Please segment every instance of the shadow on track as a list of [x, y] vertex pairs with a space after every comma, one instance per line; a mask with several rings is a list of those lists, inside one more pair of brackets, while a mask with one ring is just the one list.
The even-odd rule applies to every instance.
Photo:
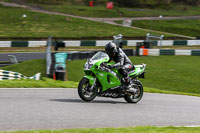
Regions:
[[94, 100], [90, 102], [86, 102], [81, 100], [82, 99], [50, 99], [50, 101], [62, 102], [75, 103], [103, 103], [118, 104], [123, 104], [121, 103], [126, 104], [128, 103], [125, 102], [118, 101], [104, 100]]

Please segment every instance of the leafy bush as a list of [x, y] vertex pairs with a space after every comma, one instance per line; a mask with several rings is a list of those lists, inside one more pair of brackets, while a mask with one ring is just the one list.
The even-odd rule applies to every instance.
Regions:
[[[123, 7], [153, 7], [172, 4], [176, 3], [175, 4], [179, 3], [189, 5], [200, 5], [200, 0], [93, 0], [95, 5], [105, 5], [106, 3], [106, 2], [110, 1], [114, 2], [115, 5]], [[28, 3], [48, 4], [52, 5], [53, 4], [63, 4], [63, 3], [71, 5], [71, 4], [84, 5], [88, 5], [90, 0], [23, 0], [24, 3], [24, 1]], [[22, 0], [15, 0], [15, 2], [19, 2], [22, 1]]]

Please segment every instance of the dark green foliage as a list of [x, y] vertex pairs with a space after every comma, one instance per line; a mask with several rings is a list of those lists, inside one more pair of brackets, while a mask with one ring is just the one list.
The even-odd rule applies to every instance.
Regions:
[[178, 3], [188, 5], [186, 4], [191, 5], [196, 5], [200, 4], [200, 0], [113, 0], [116, 1], [120, 6], [131, 7], [153, 7], [160, 6], [164, 5], [167, 6], [170, 4], [176, 4]]
[[90, 1], [93, 1], [94, 3], [94, 5], [105, 5], [105, 3], [109, 0], [83, 0], [86, 5], [88, 5]]
[[150, 6], [148, 7], [152, 6], [150, 7], [158, 5], [160, 2], [161, 4], [160, 0], [147, 0], [149, 1], [145, 0], [116, 0], [116, 2], [117, 2], [119, 6], [128, 7], [146, 7]]
[[[24, 0], [26, 4], [27, 3], [41, 4], [54, 5], [60, 5], [64, 3], [70, 5], [75, 5], [73, 4], [78, 5], [89, 5], [89, 1], [92, 1], [90, 0]], [[104, 4], [108, 1], [106, 0], [92, 0], [94, 1], [94, 5], [106, 5]], [[17, 0], [17, 2], [21, 3], [20, 2], [21, 0]], [[10, 0], [12, 1], [14, 0]], [[14, 1], [16, 2], [16, 0]]]
[[[164, 5], [168, 5], [173, 3], [177, 4], [192, 5], [198, 5], [200, 4], [200, 0], [91, 0], [94, 1], [94, 5], [105, 5], [106, 3], [106, 2], [110, 1], [114, 2], [115, 5], [122, 7], [154, 7]], [[84, 5], [88, 5], [90, 0], [24, 0], [25, 2], [30, 3], [47, 4], [61, 4], [65, 3], [72, 4]], [[22, 0], [18, 0], [16, 1], [20, 1]]]
[[193, 5], [199, 5], [200, 4], [200, 0], [171, 0], [171, 2], [175, 3], [179, 3]]
[[141, 17], [145, 16], [145, 17], [149, 16], [153, 16], [157, 17], [161, 15], [166, 16], [184, 16], [192, 16], [199, 15], [200, 9], [199, 7], [190, 6], [184, 5], [174, 5], [174, 4], [167, 6], [157, 6], [157, 8], [147, 8], [139, 9], [138, 7], [132, 8], [114, 7], [115, 8], [111, 10], [105, 8], [105, 4], [104, 6], [95, 6], [93, 7], [76, 5], [70, 5], [65, 4], [61, 5], [42, 5], [43, 8], [51, 11], [60, 12], [68, 14], [71, 14], [79, 16], [94, 17], [111, 17], [109, 18], [116, 17]]

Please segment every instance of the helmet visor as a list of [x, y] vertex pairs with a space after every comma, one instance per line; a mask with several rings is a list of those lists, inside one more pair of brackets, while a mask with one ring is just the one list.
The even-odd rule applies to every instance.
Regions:
[[109, 48], [111, 49], [107, 49], [106, 53], [107, 51], [107, 54], [112, 55], [114, 52], [114, 48]]

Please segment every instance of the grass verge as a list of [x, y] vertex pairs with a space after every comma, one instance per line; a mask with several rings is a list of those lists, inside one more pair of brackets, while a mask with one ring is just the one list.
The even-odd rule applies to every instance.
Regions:
[[[200, 84], [199, 80], [200, 78], [200, 74], [199, 76], [200, 70], [197, 68], [200, 64], [198, 61], [199, 57], [195, 56], [161, 56], [157, 57], [130, 57], [130, 58], [134, 64], [138, 64], [145, 63], [147, 64], [147, 70], [146, 79], [139, 79], [143, 82], [145, 92], [156, 93], [178, 94], [185, 95], [196, 96], [200, 96], [200, 87], [199, 89]], [[84, 75], [83, 70], [83, 65], [85, 64], [85, 60], [81, 60], [77, 61], [67, 61], [67, 77], [69, 81], [64, 82], [62, 81], [55, 81], [51, 79], [45, 78], [41, 78], [43, 79], [39, 81], [31, 80], [22, 80], [0, 81], [1, 88], [59, 88], [77, 88], [79, 82]], [[14, 71], [19, 72], [27, 76], [31, 76], [36, 73], [41, 72], [43, 76], [45, 72], [45, 60], [34, 60], [30, 61], [26, 61], [22, 63], [13, 65], [6, 67], [1, 68], [1, 69]]]
[[42, 78], [42, 79], [38, 81], [34, 80], [27, 79], [21, 80], [6, 80], [0, 81], [0, 88], [77, 88], [78, 84], [78, 82], [70, 81], [63, 82], [63, 81], [56, 80], [56, 81], [52, 79], [46, 78]]
[[143, 127], [141, 126], [137, 126], [139, 127], [122, 128], [102, 128], [84, 129], [72, 129], [54, 130], [39, 130], [25, 131], [7, 132], [0, 132], [1, 133], [81, 133], [79, 132], [84, 133], [162, 133], [160, 132], [165, 133], [199, 133], [200, 127], [155, 127], [147, 126]]
[[155, 93], [168, 94], [183, 95], [191, 96], [195, 96], [200, 97], [200, 94], [190, 93], [183, 92], [177, 91], [162, 90], [160, 89], [154, 88], [144, 87], [144, 92], [151, 93]]
[[[113, 35], [122, 34], [126, 37], [143, 37], [146, 35], [147, 31], [128, 28], [126, 27], [116, 26], [108, 24], [97, 22], [86, 20], [75, 18], [67, 17], [56, 15], [51, 15], [40, 13], [32, 12], [32, 11], [20, 8], [6, 7], [0, 5], [0, 13], [1, 11], [0, 18], [0, 31], [0, 38], [10, 38], [8, 37], [17, 38], [29, 38], [27, 37], [36, 38], [46, 38], [51, 35], [54, 37], [67, 38], [75, 38], [73, 39], [79, 38], [110, 37], [112, 38]], [[25, 13], [27, 17], [22, 17]]]
[[[148, 29], [160, 31], [164, 32], [168, 32], [178, 34], [191, 36], [198, 37], [200, 36], [199, 31], [200, 33], [200, 20], [136, 20], [138, 21], [133, 21], [132, 25], [136, 27], [138, 27]], [[118, 23], [122, 23], [122, 21], [115, 21]]]

